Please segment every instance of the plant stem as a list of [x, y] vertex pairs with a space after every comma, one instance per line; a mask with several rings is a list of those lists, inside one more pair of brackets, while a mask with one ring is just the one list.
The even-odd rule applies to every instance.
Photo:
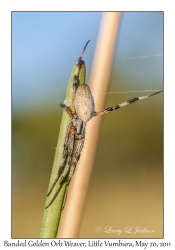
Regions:
[[[56, 238], [57, 233], [59, 225], [64, 199], [66, 188], [66, 183], [64, 183], [59, 193], [52, 204], [48, 208], [44, 210], [42, 221], [40, 229], [39, 238]], [[56, 176], [57, 176], [57, 172], [60, 165], [66, 133], [69, 124], [70, 124], [71, 120], [67, 113], [64, 110], [63, 113], [61, 122], [59, 135], [57, 145], [54, 159], [51, 176], [49, 184], [49, 190], [54, 181]], [[66, 99], [71, 105], [72, 103], [72, 85], [75, 72], [76, 68], [76, 65], [74, 65], [69, 81], [66, 95]], [[79, 84], [81, 84], [85, 83], [86, 68], [85, 63], [83, 63], [80, 70], [79, 75]], [[47, 205], [50, 200], [51, 200], [52, 196], [50, 194], [50, 196], [46, 198], [45, 206]], [[53, 190], [52, 189], [52, 193], [53, 195], [56, 190], [57, 186], [56, 184]]]

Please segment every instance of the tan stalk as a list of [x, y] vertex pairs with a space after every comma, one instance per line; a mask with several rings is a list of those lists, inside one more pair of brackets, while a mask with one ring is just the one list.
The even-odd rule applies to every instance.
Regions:
[[[92, 168], [95, 155], [99, 132], [101, 119], [102, 118], [98, 117], [93, 118], [87, 123], [85, 137], [85, 145], [82, 151], [81, 157], [76, 169], [75, 173], [71, 181], [67, 201], [62, 216], [60, 226], [57, 237], [62, 238], [73, 238], [78, 237], [82, 216], [87, 190]], [[120, 12], [105, 12], [103, 16], [99, 34], [94, 58], [91, 72], [89, 84], [95, 101], [95, 106], [97, 111], [102, 110], [104, 106], [105, 99], [105, 95], [98, 94], [107, 92], [107, 88], [109, 80], [111, 69], [112, 61], [116, 46], [115, 45], [116, 39], [119, 29], [121, 14]]]

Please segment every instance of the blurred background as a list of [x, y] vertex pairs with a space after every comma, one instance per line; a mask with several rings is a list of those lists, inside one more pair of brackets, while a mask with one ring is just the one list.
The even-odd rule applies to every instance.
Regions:
[[[68, 81], [74, 64], [77, 60], [87, 40], [91, 40], [83, 57], [87, 68], [87, 83], [88, 79], [103, 12], [12, 12], [12, 19], [12, 238], [38, 238], [39, 231], [58, 136], [62, 110], [59, 105], [64, 100]], [[99, 141], [87, 198], [79, 238], [158, 238], [163, 237], [163, 94], [151, 98], [134, 104], [103, 117], [102, 122]], [[112, 66], [108, 92], [119, 92], [151, 90], [159, 90], [163, 88], [163, 12], [123, 12], [120, 29]], [[124, 231], [125, 227], [130, 226], [134, 228], [138, 226], [142, 229], [155, 230], [155, 233], [142, 233], [132, 234], [122, 233], [120, 236], [114, 233], [96, 233], [96, 226], [106, 227], [110, 226], [115, 230], [119, 229]], [[107, 93], [105, 107], [112, 106], [130, 99], [134, 97], [148, 94], [153, 92], [143, 93]]]

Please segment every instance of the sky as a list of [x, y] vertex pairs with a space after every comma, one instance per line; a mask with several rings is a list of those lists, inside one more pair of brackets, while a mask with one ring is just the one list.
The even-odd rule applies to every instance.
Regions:
[[[87, 66], [87, 79], [90, 72], [94, 52], [101, 20], [103, 12], [12, 12], [12, 108], [13, 114], [32, 108], [46, 104], [53, 106], [62, 102], [62, 96], [65, 94], [67, 85], [73, 65], [77, 60], [85, 44], [89, 39], [91, 40], [83, 57]], [[118, 65], [118, 71], [123, 73], [128, 80], [131, 79], [140, 84], [136, 90], [152, 89], [152, 82], [157, 83], [157, 88], [161, 90], [163, 82], [163, 12], [123, 12], [120, 29], [119, 38], [114, 57], [114, 65]], [[133, 89], [129, 85], [128, 90]]]

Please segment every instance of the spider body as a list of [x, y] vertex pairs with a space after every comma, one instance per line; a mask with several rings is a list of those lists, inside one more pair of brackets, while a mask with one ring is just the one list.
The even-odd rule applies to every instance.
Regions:
[[[82, 56], [89, 41], [88, 41], [85, 46], [82, 53], [79, 58], [76, 64], [76, 68], [73, 82], [72, 87], [73, 94], [72, 101], [72, 111], [66, 103], [60, 105], [67, 113], [71, 118], [72, 120], [67, 129], [61, 161], [58, 170], [57, 175], [47, 195], [48, 196], [50, 195], [53, 189], [58, 181], [58, 185], [55, 193], [48, 204], [45, 208], [48, 208], [53, 202], [57, 196], [63, 184], [66, 182], [66, 193], [65, 198], [67, 194], [68, 187], [76, 167], [80, 157], [81, 152], [83, 148], [85, 139], [85, 130], [86, 124], [92, 117], [106, 114], [112, 111], [120, 109], [122, 107], [126, 106], [135, 102], [141, 100], [148, 98], [163, 92], [163, 90], [153, 93], [153, 94], [140, 97], [136, 97], [132, 99], [117, 105], [113, 107], [109, 107], [99, 112], [95, 112], [94, 98], [93, 97], [89, 86], [85, 84], [78, 85], [78, 78], [81, 67], [83, 63]], [[78, 143], [73, 157], [73, 152], [75, 140], [78, 140]], [[65, 201], [63, 206], [64, 208]]]
[[94, 113], [95, 109], [94, 100], [89, 86], [85, 84], [81, 84], [77, 89], [75, 98], [75, 102], [74, 102], [76, 113], [80, 120], [84, 122], [85, 122], [89, 121], [92, 117]]

